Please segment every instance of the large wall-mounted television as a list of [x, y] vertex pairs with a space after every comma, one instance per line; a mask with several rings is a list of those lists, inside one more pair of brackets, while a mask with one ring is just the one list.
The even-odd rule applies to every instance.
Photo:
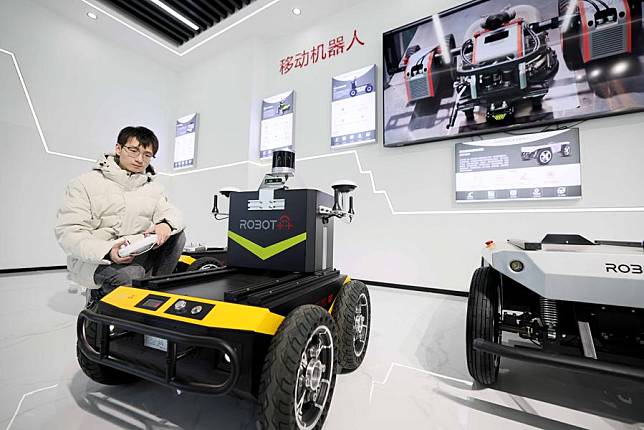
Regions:
[[586, 119], [596, 117], [641, 111], [644, 107], [644, 79], [642, 47], [642, 0], [475, 0], [383, 34], [384, 146], [394, 146]]

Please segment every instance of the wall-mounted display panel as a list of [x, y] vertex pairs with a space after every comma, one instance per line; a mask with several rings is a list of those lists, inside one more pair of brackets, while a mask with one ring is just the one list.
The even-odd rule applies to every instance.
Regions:
[[176, 127], [173, 168], [176, 169], [183, 169], [190, 168], [195, 166], [195, 156], [197, 136], [198, 117], [198, 113], [193, 113], [180, 118], [176, 122]]
[[384, 146], [395, 146], [597, 117], [644, 110], [644, 74], [642, 48], [642, 0], [604, 0], [600, 1], [562, 0], [476, 0], [383, 34], [384, 120]]
[[366, 143], [376, 142], [376, 95], [375, 91], [376, 65], [371, 65], [332, 78], [332, 101], [331, 148], [337, 148]]
[[547, 132], [528, 134], [495, 139], [455, 144], [455, 170], [456, 198], [458, 202], [581, 198], [581, 175], [579, 133], [577, 128]]
[[272, 156], [273, 151], [280, 149], [286, 149], [293, 150], [294, 109], [294, 91], [289, 91], [264, 99], [262, 103], [261, 130], [260, 141], [260, 158], [267, 158]]

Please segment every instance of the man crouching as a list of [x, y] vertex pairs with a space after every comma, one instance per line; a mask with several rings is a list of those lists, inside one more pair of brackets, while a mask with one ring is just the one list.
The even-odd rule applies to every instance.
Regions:
[[[185, 243], [183, 218], [181, 212], [169, 203], [162, 186], [155, 181], [155, 171], [150, 163], [157, 153], [159, 145], [158, 140], [152, 131], [144, 127], [126, 127], [119, 133], [114, 153], [101, 156], [92, 171], [73, 179], [67, 186], [63, 204], [58, 213], [55, 233], [60, 246], [68, 255], [67, 264], [71, 279], [85, 286], [91, 286], [91, 300], [99, 299], [119, 285], [130, 285], [132, 280], [150, 276], [165, 275], [173, 273]], [[149, 234], [157, 234], [157, 243], [150, 251], [134, 256], [120, 257], [118, 251], [124, 244], [137, 242]]]

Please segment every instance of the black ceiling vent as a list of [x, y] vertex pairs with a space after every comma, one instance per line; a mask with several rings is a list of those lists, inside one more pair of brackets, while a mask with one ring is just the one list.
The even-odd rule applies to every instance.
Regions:
[[250, 4], [256, 0], [159, 0], [164, 4], [194, 24], [197, 28], [192, 28], [190, 24], [184, 22], [150, 0], [100, 0], [104, 3], [112, 7], [166, 40], [177, 46], [181, 46], [196, 36]]

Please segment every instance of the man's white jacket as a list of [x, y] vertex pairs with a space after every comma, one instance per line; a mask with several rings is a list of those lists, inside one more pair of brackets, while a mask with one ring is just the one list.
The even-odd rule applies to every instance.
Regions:
[[143, 239], [142, 234], [152, 226], [164, 220], [172, 227], [172, 235], [182, 231], [184, 227], [182, 213], [169, 203], [162, 186], [156, 182], [154, 169], [150, 166], [145, 173], [135, 174], [122, 169], [116, 162], [113, 154], [104, 154], [98, 161], [93, 170], [74, 179], [67, 186], [63, 204], [58, 213], [55, 231], [56, 237], [61, 247], [68, 255], [67, 264], [71, 279], [79, 284], [96, 288], [93, 278], [94, 272], [100, 264], [111, 264], [106, 258], [117, 239], [124, 237], [131, 242]]

